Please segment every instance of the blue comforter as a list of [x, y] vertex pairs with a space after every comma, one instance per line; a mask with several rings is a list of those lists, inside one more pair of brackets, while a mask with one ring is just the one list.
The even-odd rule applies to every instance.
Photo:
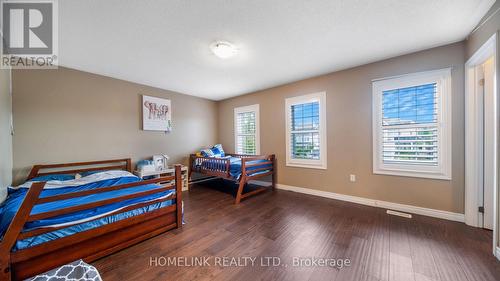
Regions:
[[[239, 180], [241, 173], [241, 169], [242, 163], [241, 158], [235, 157], [227, 157], [230, 161], [230, 175], [235, 179]], [[263, 164], [246, 168], [249, 175], [255, 175], [268, 172], [272, 170], [272, 164]], [[203, 167], [207, 169], [214, 169], [225, 170], [225, 164], [220, 162], [216, 161], [205, 160], [202, 164]], [[265, 162], [269, 160], [259, 160], [247, 161], [246, 164], [255, 164]], [[256, 173], [251, 173], [252, 170], [260, 169], [261, 168], [268, 168], [268, 170], [261, 170], [254, 172]]]
[[[107, 220], [100, 219], [92, 222], [85, 222], [92, 218], [100, 218], [113, 211], [136, 204], [146, 202], [165, 197], [175, 192], [175, 190], [170, 190], [135, 198], [86, 210], [41, 220], [30, 222], [25, 225], [24, 231], [36, 228], [63, 225], [68, 225], [69, 229], [73, 228], [76, 231], [82, 231], [99, 225], [99, 222], [105, 223], [127, 218], [123, 216], [131, 216], [158, 208], [163, 207], [165, 202], [154, 204], [145, 208], [133, 210], [128, 212], [113, 216], [107, 217]], [[151, 184], [106, 192], [37, 205], [33, 209], [31, 214], [36, 214], [103, 200], [154, 189], [160, 186]], [[80, 191], [89, 190], [141, 181], [130, 173], [130, 176], [120, 177], [92, 182], [77, 186], [73, 186], [51, 189], [44, 189], [41, 193], [40, 197], [44, 197]], [[27, 187], [15, 190], [9, 188], [9, 194], [6, 200], [0, 207], [1, 218], [0, 223], [0, 233], [2, 237], [20, 206], [28, 191]], [[72, 231], [68, 232], [63, 229], [56, 235], [48, 233], [48, 237], [54, 239], [63, 236], [70, 235]], [[167, 205], [173, 204], [170, 199]], [[77, 228], [73, 225], [80, 223]]]

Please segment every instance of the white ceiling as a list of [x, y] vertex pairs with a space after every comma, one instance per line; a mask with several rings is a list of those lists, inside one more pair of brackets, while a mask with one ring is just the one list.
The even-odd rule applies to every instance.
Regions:
[[[219, 100], [387, 58], [462, 40], [467, 36], [495, 0], [324, 0], [205, 0], [135, 1], [131, 0], [64, 0], [59, 2], [59, 65], [215, 100]], [[226, 40], [235, 44], [241, 50], [237, 56], [228, 60], [221, 60], [211, 53], [209, 46], [214, 40]]]

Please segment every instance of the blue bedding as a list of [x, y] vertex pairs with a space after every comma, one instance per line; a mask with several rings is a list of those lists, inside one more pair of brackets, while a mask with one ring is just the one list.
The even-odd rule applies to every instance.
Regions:
[[[239, 180], [241, 175], [241, 167], [242, 163], [241, 158], [235, 157], [227, 157], [230, 161], [230, 175], [235, 179]], [[225, 163], [221, 163], [216, 161], [205, 160], [202, 164], [203, 168], [210, 169], [225, 170]], [[264, 165], [259, 165], [248, 168], [245, 170], [250, 171], [262, 168], [269, 168], [269, 170], [260, 170], [254, 173], [249, 173], [249, 175], [255, 175], [268, 172], [272, 170], [272, 164], [262, 164]], [[247, 161], [246, 164], [253, 164], [260, 163], [268, 161], [263, 159], [261, 160]]]
[[[129, 206], [165, 197], [175, 192], [175, 189], [135, 198], [94, 208], [94, 209], [81, 211], [46, 219], [30, 222], [25, 225], [24, 231], [42, 227], [52, 227], [64, 225], [69, 227], [26, 239], [17, 243], [16, 248], [21, 249], [96, 227], [132, 216], [136, 215], [169, 205], [174, 204], [173, 200], [157, 203], [116, 215], [104, 217], [107, 213]], [[159, 188], [159, 186], [154, 184], [150, 184], [95, 194], [54, 202], [37, 205], [33, 208], [31, 214], [36, 214], [88, 203], [108, 199], [139, 192]], [[129, 176], [120, 177], [96, 181], [80, 185], [49, 189], [44, 189], [41, 193], [40, 197], [44, 197], [80, 191], [89, 190], [141, 181], [138, 177], [129, 174]], [[15, 189], [9, 189], [9, 194], [5, 202], [0, 205], [0, 212], [1, 216], [0, 225], [0, 235], [2, 238], [6, 230], [20, 206], [29, 189], [26, 188]], [[92, 218], [100, 218], [94, 221], [84, 221]]]

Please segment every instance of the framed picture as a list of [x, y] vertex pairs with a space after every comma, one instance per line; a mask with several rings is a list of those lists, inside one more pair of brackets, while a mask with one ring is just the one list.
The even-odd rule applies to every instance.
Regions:
[[171, 105], [171, 100], [165, 99], [143, 95], [142, 98], [143, 120], [143, 130], [158, 131], [163, 131], [167, 132], [171, 131], [172, 127], [171, 114], [172, 114]]

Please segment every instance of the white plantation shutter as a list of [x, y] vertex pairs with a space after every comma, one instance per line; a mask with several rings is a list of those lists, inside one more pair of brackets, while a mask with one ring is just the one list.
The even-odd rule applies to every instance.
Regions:
[[385, 91], [383, 93], [382, 116], [383, 148], [382, 150], [384, 163], [395, 164], [401, 163], [415, 165], [438, 165], [438, 143], [437, 102], [436, 83]]
[[255, 120], [255, 112], [244, 112], [237, 114], [237, 153], [242, 154], [256, 154], [256, 140], [255, 131], [256, 127]]
[[373, 106], [373, 171], [377, 174], [383, 174], [442, 179], [451, 179], [451, 69], [445, 69], [398, 76], [393, 78], [381, 79], [373, 82], [374, 101]]
[[319, 160], [320, 156], [320, 140], [319, 136], [320, 132], [319, 123], [320, 118], [319, 113], [319, 101], [314, 102], [292, 105], [291, 110], [290, 122], [291, 124], [291, 141], [290, 145], [291, 151], [290, 151], [292, 159], [310, 159]]
[[259, 105], [254, 105], [245, 107], [235, 108], [235, 149], [237, 154], [243, 154], [254, 155], [259, 154], [258, 123]]
[[286, 127], [287, 131], [286, 140], [286, 148], [287, 152], [286, 159], [288, 166], [326, 169], [327, 165], [326, 130], [326, 92], [311, 94], [286, 99], [285, 105], [286, 107]]

